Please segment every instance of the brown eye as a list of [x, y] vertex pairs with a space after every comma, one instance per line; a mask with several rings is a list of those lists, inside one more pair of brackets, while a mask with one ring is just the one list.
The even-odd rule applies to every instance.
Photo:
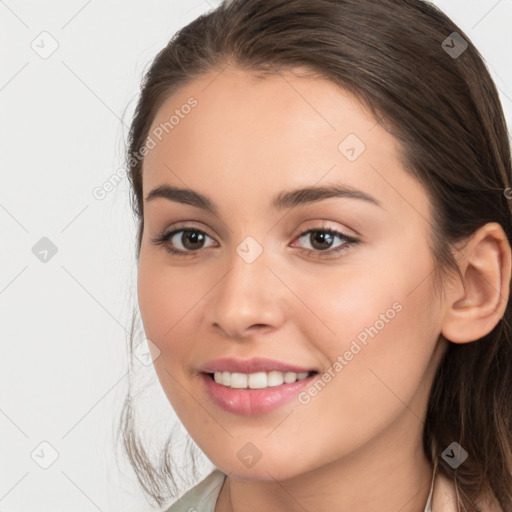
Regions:
[[203, 232], [186, 230], [182, 230], [182, 234], [181, 237], [178, 237], [179, 242], [183, 245], [185, 249], [190, 250], [194, 250], [198, 248], [201, 248], [204, 242], [206, 236]]
[[[324, 228], [312, 229], [304, 232], [297, 238], [300, 239], [304, 238], [309, 244], [311, 248], [303, 249], [309, 253], [324, 253], [331, 254], [346, 250], [359, 242], [357, 239], [348, 236], [336, 230]], [[342, 243], [335, 247], [335, 249], [331, 249], [337, 237]]]
[[199, 252], [203, 249], [206, 238], [210, 238], [204, 231], [194, 228], [187, 229], [183, 229], [175, 230], [165, 233], [153, 240], [153, 243], [157, 245], [161, 245], [171, 254], [181, 256], [187, 256], [195, 252]]
[[331, 248], [334, 240], [334, 236], [330, 233], [326, 232], [314, 231], [309, 234], [309, 241], [313, 248], [321, 250], [327, 249]]

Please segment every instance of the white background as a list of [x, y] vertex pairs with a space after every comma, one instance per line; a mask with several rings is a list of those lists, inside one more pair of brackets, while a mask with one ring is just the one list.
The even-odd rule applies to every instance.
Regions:
[[[126, 136], [143, 71], [176, 30], [218, 3], [213, 0], [158, 0], [134, 1], [64, 0], [48, 2], [0, 0], [0, 165], [2, 181], [0, 188], [0, 314], [1, 343], [0, 372], [0, 512], [119, 511], [151, 511], [137, 485], [133, 471], [122, 455], [118, 467], [114, 454], [113, 434], [126, 390], [127, 355], [126, 350], [131, 311], [136, 305], [135, 225], [128, 203], [128, 183], [126, 178], [100, 201], [91, 192], [120, 172]], [[483, 55], [499, 90], [510, 127], [512, 116], [512, 30], [512, 0], [440, 0], [435, 2], [466, 32]], [[140, 366], [140, 382], [151, 384], [140, 419], [152, 445], [165, 437], [175, 418], [151, 367]], [[57, 253], [45, 264], [34, 255], [31, 248], [45, 236], [57, 247]], [[46, 30], [59, 46], [53, 54], [44, 60], [30, 47], [44, 37], [46, 49], [53, 43], [40, 34]], [[59, 455], [49, 469], [42, 469], [34, 460], [49, 462], [53, 450], [40, 442], [48, 442]], [[203, 475], [209, 471], [209, 462], [204, 458]]]

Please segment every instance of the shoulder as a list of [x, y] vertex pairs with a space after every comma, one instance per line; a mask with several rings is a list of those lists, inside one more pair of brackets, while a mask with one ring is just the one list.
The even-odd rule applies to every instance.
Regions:
[[[438, 473], [435, 478], [433, 490], [432, 503], [432, 512], [458, 512], [457, 505], [457, 499], [455, 485], [454, 481], [449, 478], [442, 473]], [[482, 498], [477, 500], [476, 504], [481, 512], [504, 512], [495, 499], [484, 499]]]
[[222, 471], [216, 468], [201, 481], [188, 491], [164, 512], [214, 512], [217, 499], [226, 476]]

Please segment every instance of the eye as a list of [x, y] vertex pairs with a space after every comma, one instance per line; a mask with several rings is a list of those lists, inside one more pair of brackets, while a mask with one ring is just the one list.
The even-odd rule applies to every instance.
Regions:
[[[304, 238], [310, 245], [313, 249], [302, 249], [308, 253], [326, 253], [329, 255], [336, 254], [342, 251], [348, 250], [352, 246], [358, 244], [359, 240], [336, 230], [328, 228], [318, 227], [320, 228], [311, 229], [301, 233], [297, 239], [299, 240]], [[333, 242], [337, 238], [343, 242], [337, 248], [332, 249]], [[322, 257], [324, 254], [320, 254]]]
[[[185, 227], [187, 228], [177, 229], [163, 233], [151, 241], [156, 245], [161, 245], [169, 254], [180, 257], [190, 257], [204, 249], [204, 245], [206, 238], [213, 240], [205, 231], [189, 226]], [[359, 242], [359, 240], [336, 230], [319, 226], [318, 228], [308, 230], [301, 233], [296, 239], [300, 240], [304, 238], [311, 245], [312, 249], [304, 248], [300, 248], [300, 250], [309, 254], [314, 254], [320, 256], [337, 254], [348, 249]], [[332, 250], [332, 244], [337, 237], [342, 243], [337, 247]]]
[[[204, 231], [191, 227], [187, 229], [179, 229], [164, 233], [155, 239], [152, 240], [154, 244], [163, 246], [164, 249], [171, 254], [178, 256], [188, 256], [194, 254], [186, 254], [189, 253], [197, 252], [202, 248], [206, 238], [210, 238]], [[177, 243], [178, 248], [175, 247]]]

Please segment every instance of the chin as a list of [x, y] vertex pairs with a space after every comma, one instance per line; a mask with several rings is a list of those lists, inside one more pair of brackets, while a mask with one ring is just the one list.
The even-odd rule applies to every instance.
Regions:
[[248, 480], [267, 481], [271, 482], [276, 480], [283, 481], [298, 476], [309, 469], [299, 467], [295, 464], [291, 465], [289, 459], [283, 461], [279, 460], [279, 462], [271, 458], [264, 461], [263, 457], [251, 467], [247, 467], [237, 459], [236, 461], [224, 461], [221, 463], [213, 463], [222, 471], [235, 479]]

